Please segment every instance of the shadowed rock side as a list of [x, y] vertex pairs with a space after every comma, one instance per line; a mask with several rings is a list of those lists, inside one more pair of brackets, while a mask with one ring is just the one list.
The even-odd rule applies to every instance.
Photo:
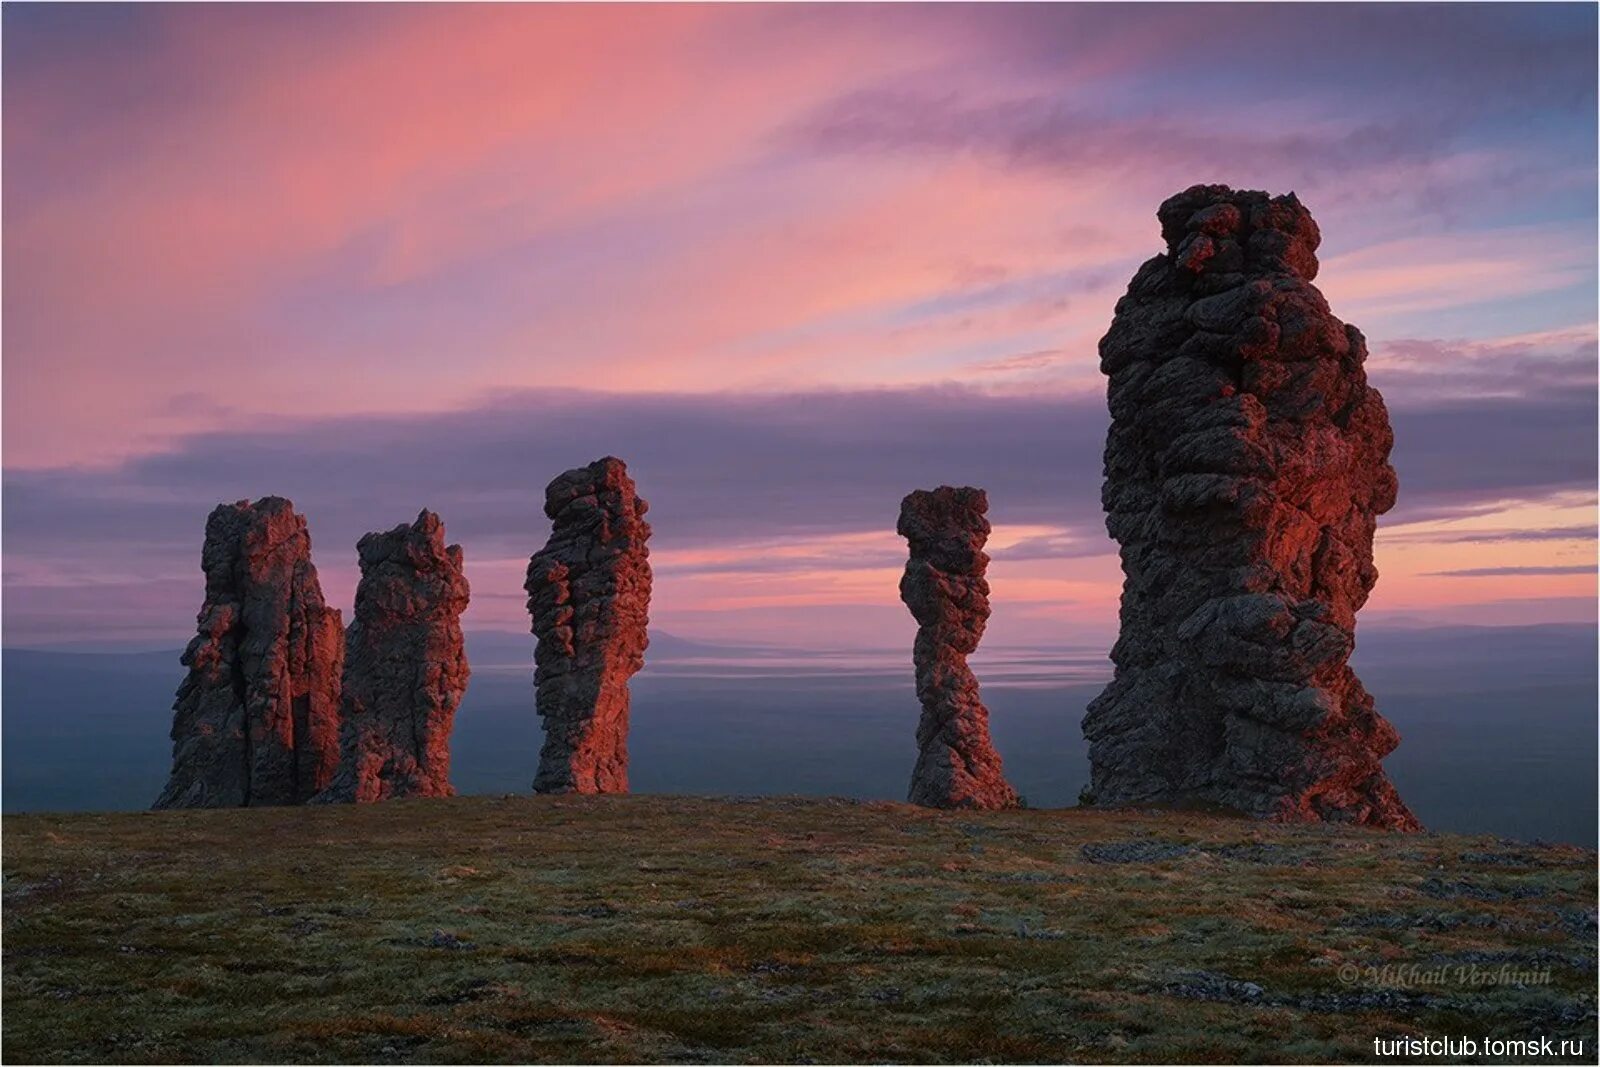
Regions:
[[535, 682], [538, 713], [544, 722], [545, 738], [534, 788], [541, 793], [612, 793], [628, 791], [629, 678], [643, 666], [652, 578], [648, 558], [647, 503], [639, 497], [622, 461], [608, 456], [588, 466], [564, 472], [547, 487], [545, 513], [554, 523], [548, 544], [531, 558], [525, 587], [537, 645]]
[[198, 618], [198, 631], [181, 658], [189, 673], [177, 692], [172, 730], [174, 757], [170, 780], [154, 806], [161, 808], [302, 804], [329, 783], [337, 766], [339, 743], [339, 679], [345, 652], [339, 611], [326, 607], [312, 560], [306, 522], [284, 498], [272, 497], [217, 506], [208, 519], [202, 558], [206, 596]]
[[1394, 506], [1397, 483], [1388, 459], [1393, 437], [1382, 398], [1365, 380], [1363, 335], [1334, 317], [1316, 287], [1318, 227], [1296, 198], [1199, 185], [1166, 201], [1157, 212], [1168, 251], [1140, 267], [1099, 346], [1112, 420], [1106, 447], [1103, 498], [1109, 533], [1120, 545], [1125, 580], [1114, 681], [1089, 707], [1083, 725], [1090, 745], [1092, 799], [1101, 804], [1160, 803], [1218, 805], [1282, 821], [1336, 821], [1406, 830], [1420, 827], [1379, 766], [1399, 739], [1348, 666], [1357, 614], [1377, 578], [1371, 551], [1376, 517]]
[[371, 802], [406, 796], [451, 796], [449, 738], [457, 708], [467, 688], [469, 671], [459, 619], [470, 599], [460, 545], [445, 546], [443, 523], [434, 512], [423, 510], [415, 523], [363, 536], [357, 545], [362, 577], [356, 594], [355, 613], [346, 638], [347, 656], [343, 677], [341, 760], [333, 785], [316, 799], [321, 802]]
[[1018, 806], [1018, 797], [1004, 778], [1001, 761], [989, 738], [988, 713], [980, 698], [978, 683], [966, 661], [981, 640], [990, 612], [986, 571], [989, 559], [983, 548], [989, 533], [986, 495], [982, 489], [942, 487], [931, 491], [919, 490], [903, 498], [897, 531], [908, 540], [910, 557], [900, 584], [900, 595], [919, 624], [913, 652], [918, 697], [923, 707], [917, 733], [919, 753], [907, 798], [913, 803], [936, 808], [998, 809]]

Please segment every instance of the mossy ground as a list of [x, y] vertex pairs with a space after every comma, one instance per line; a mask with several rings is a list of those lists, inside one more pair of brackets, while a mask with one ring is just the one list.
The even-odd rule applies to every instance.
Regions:
[[[1583, 1038], [1585, 1062], [1595, 1060], [1595, 853], [1477, 838], [1276, 826], [1191, 814], [1037, 810], [975, 815], [836, 801], [631, 796], [406, 801], [370, 806], [4, 818], [4, 1057], [7, 1062], [338, 1061], [1371, 1061], [1374, 1037], [1408, 1035]], [[1476, 987], [1460, 975], [1509, 969], [1549, 978]]]

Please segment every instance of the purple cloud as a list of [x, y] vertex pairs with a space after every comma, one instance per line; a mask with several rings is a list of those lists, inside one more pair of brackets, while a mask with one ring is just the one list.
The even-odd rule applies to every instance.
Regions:
[[1389, 541], [1420, 541], [1430, 543], [1475, 544], [1508, 543], [1534, 543], [1556, 541], [1594, 541], [1597, 535], [1596, 526], [1566, 526], [1537, 529], [1515, 529], [1511, 528], [1452, 531], [1429, 530], [1411, 531], [1392, 531], [1386, 535]]
[[[525, 557], [546, 536], [541, 490], [557, 472], [610, 452], [626, 458], [647, 498], [660, 549], [693, 549], [767, 538], [893, 529], [898, 501], [910, 489], [947, 483], [983, 485], [989, 492], [994, 522], [1050, 526], [1064, 533], [997, 552], [1001, 560], [1109, 554], [1099, 505], [1100, 461], [1106, 417], [1099, 396], [996, 395], [959, 387], [772, 395], [686, 395], [520, 394], [466, 412], [306, 421], [284, 427], [198, 435], [173, 450], [115, 467], [5, 473], [6, 624], [12, 634], [26, 634], [38, 620], [68, 612], [92, 627], [128, 604], [128, 621], [148, 609], [187, 620], [203, 518], [217, 502], [278, 492], [293, 499], [308, 519], [324, 573], [343, 567], [357, 538], [429, 507], [439, 511], [471, 560]], [[1462, 514], [1504, 500], [1593, 487], [1595, 412], [1588, 396], [1459, 401], [1394, 410], [1402, 504], [1388, 523]], [[56, 583], [60, 575], [74, 576], [70, 594]]]
[[1479, 577], [1575, 575], [1595, 573], [1596, 569], [1593, 564], [1576, 565], [1508, 566], [1473, 568], [1427, 572], [1429, 576], [1474, 578]]

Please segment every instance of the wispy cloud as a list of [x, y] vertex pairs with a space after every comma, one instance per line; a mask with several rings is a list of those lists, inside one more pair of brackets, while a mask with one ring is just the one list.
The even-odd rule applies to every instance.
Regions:
[[[1155, 248], [1154, 204], [1205, 177], [1307, 193], [1324, 224], [1334, 307], [1374, 337], [1484, 336], [1483, 314], [1592, 322], [1593, 63], [1577, 48], [1594, 14], [1462, 10], [1445, 31], [1397, 8], [1279, 13], [1248, 7], [1101, 9], [618, 7], [13, 7], [6, 9], [6, 452], [9, 465], [111, 462], [252, 417], [422, 412], [469, 405], [486, 390], [551, 387], [711, 391], [1029, 379], [1084, 383], [1122, 280]], [[1429, 330], [1387, 331], [1384, 316], [1431, 317]], [[1195, 64], [1191, 57], [1244, 49], [1250, 64]], [[1015, 355], [1061, 350], [1060, 364], [1026, 366]], [[1474, 108], [1444, 107], [1470, 89]]]
[[1434, 544], [1487, 544], [1595, 541], [1597, 534], [1596, 527], [1591, 524], [1540, 528], [1496, 528], [1452, 531], [1433, 528], [1414, 530], [1401, 529], [1386, 531], [1386, 540], [1420, 542]]
[[1368, 362], [1369, 372], [1383, 382], [1386, 395], [1397, 400], [1426, 402], [1443, 398], [1478, 397], [1566, 396], [1595, 390], [1600, 356], [1595, 329], [1592, 325], [1540, 334], [1478, 340], [1397, 339], [1383, 343]]
[[1069, 96], [1033, 96], [972, 100], [951, 92], [936, 94], [872, 90], [831, 101], [799, 127], [797, 134], [827, 149], [844, 151], [990, 155], [1009, 166], [1038, 167], [1073, 175], [1186, 167], [1197, 173], [1214, 172], [1247, 160], [1252, 168], [1281, 169], [1291, 162], [1330, 179], [1400, 161], [1428, 158], [1438, 152], [1440, 138], [1434, 130], [1390, 121], [1353, 124], [1282, 121], [1251, 126], [1193, 122], [1192, 116], [1153, 113], [1115, 117], [1077, 105]]
[[[994, 506], [997, 621], [1109, 618], [1118, 578], [1097, 503], [1105, 408], [1094, 348], [1132, 271], [1159, 247], [1154, 205], [1200, 179], [1302, 192], [1322, 224], [1325, 293], [1372, 341], [1371, 373], [1395, 412], [1402, 505], [1386, 519], [1379, 606], [1492, 599], [1495, 582], [1427, 578], [1429, 571], [1570, 565], [1570, 509], [1520, 505], [1594, 491], [1594, 9], [1479, 4], [1443, 22], [1425, 8], [1228, 5], [493, 6], [8, 5], [4, 10], [6, 633], [186, 630], [203, 515], [219, 500], [284, 492], [308, 513], [331, 597], [348, 599], [356, 537], [435, 506], [467, 547], [479, 618], [514, 627], [520, 562], [544, 534], [538, 495], [553, 473], [610, 451], [629, 458], [655, 508], [664, 615], [694, 630], [904, 624], [893, 594], [895, 505], [908, 488], [963, 480], [988, 487]], [[1566, 572], [1499, 576], [1557, 600], [1580, 585]]]
[[1595, 564], [1579, 565], [1542, 565], [1469, 568], [1431, 572], [1429, 576], [1467, 578], [1500, 577], [1514, 576], [1591, 575], [1596, 572]]

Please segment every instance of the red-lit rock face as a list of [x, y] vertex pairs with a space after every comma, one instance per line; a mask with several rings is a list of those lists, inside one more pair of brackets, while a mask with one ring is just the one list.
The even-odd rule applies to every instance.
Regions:
[[1172, 197], [1157, 212], [1168, 249], [1139, 268], [1099, 348], [1112, 418], [1105, 454], [1104, 502], [1109, 533], [1120, 543], [1125, 580], [1114, 682], [1089, 707], [1083, 726], [1091, 745], [1092, 793], [1100, 804], [1166, 803], [1218, 805], [1284, 821], [1337, 821], [1399, 829], [1419, 826], [1380, 768], [1399, 738], [1348, 666], [1356, 615], [1377, 579], [1371, 552], [1376, 517], [1394, 505], [1397, 480], [1388, 459], [1393, 438], [1382, 398], [1366, 381], [1364, 338], [1334, 317], [1314, 285], [1319, 229], [1297, 199], [1202, 185]]
[[648, 560], [647, 502], [639, 498], [622, 460], [608, 457], [558, 476], [547, 488], [545, 512], [554, 525], [548, 544], [531, 558], [525, 586], [536, 642], [536, 703], [546, 734], [534, 787], [540, 793], [608, 793], [628, 791], [629, 678], [644, 665], [652, 575]]
[[355, 614], [346, 638], [347, 656], [343, 675], [341, 757], [338, 773], [318, 801], [364, 803], [405, 796], [451, 796], [449, 739], [456, 710], [467, 688], [469, 671], [459, 619], [470, 601], [461, 547], [445, 545], [444, 526], [437, 515], [424, 509], [415, 523], [363, 536], [357, 546], [362, 577], [356, 595]]
[[155, 806], [159, 808], [298, 804], [328, 785], [338, 762], [339, 684], [345, 649], [339, 612], [325, 605], [313, 564], [306, 524], [286, 499], [270, 497], [218, 506], [208, 518], [202, 561], [207, 586], [196, 635], [181, 658], [190, 671], [177, 692], [172, 731], [174, 758], [170, 779]]
[[919, 754], [907, 798], [913, 803], [938, 808], [998, 809], [1017, 806], [1019, 798], [1004, 778], [1001, 761], [989, 738], [988, 713], [980, 698], [978, 684], [966, 661], [980, 642], [990, 611], [985, 573], [990, 558], [982, 551], [990, 530], [985, 493], [981, 489], [943, 487], [913, 492], [903, 500], [897, 531], [908, 540], [910, 557], [900, 584], [901, 597], [919, 624], [913, 651], [918, 696], [923, 708], [917, 732]]

